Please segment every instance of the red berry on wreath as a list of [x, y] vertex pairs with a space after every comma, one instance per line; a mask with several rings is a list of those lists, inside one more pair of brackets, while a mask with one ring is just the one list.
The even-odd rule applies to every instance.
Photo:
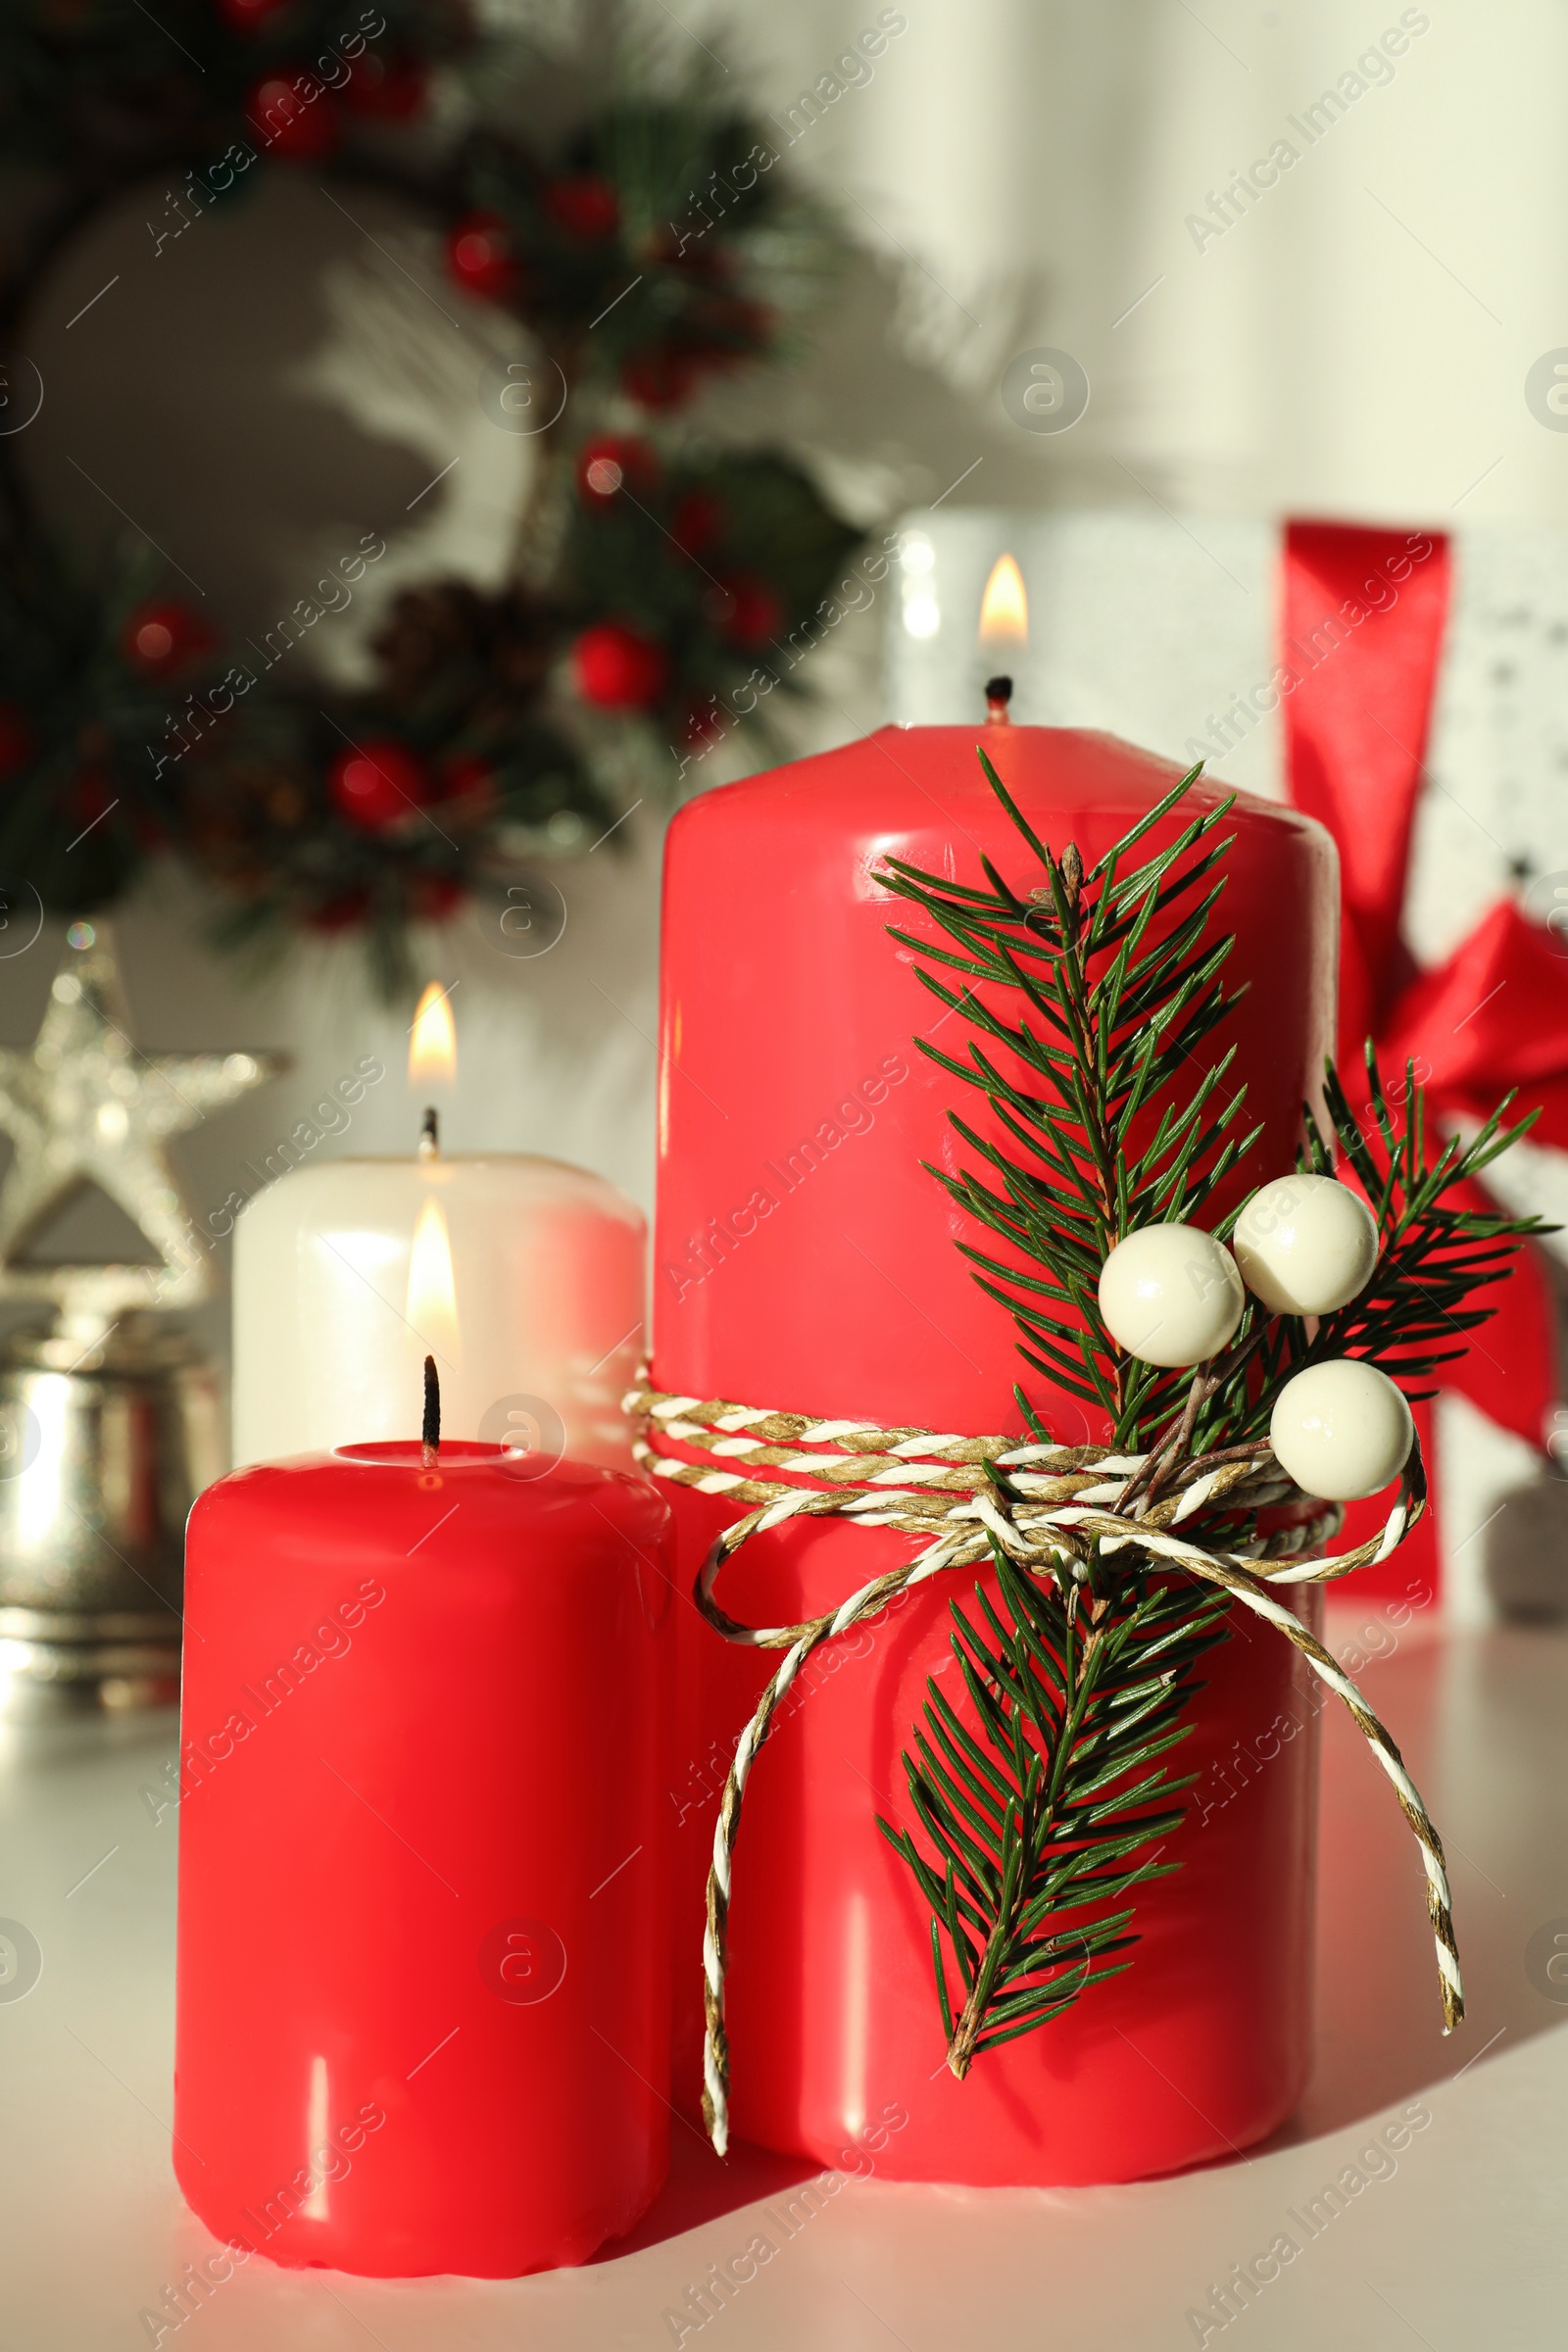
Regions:
[[585, 443], [576, 458], [575, 471], [579, 493], [592, 505], [605, 505], [624, 487], [640, 494], [651, 490], [659, 468], [652, 446], [637, 436], [604, 435]]
[[599, 242], [614, 234], [620, 223], [620, 202], [614, 186], [599, 175], [581, 174], [548, 182], [543, 191], [543, 208], [549, 220], [567, 237], [586, 242]]
[[10, 702], [0, 703], [0, 781], [18, 773], [28, 764], [33, 755], [34, 746], [33, 732], [26, 713], [20, 705]]
[[72, 820], [85, 827], [96, 826], [114, 808], [118, 797], [106, 772], [96, 767], [88, 767], [78, 772], [69, 789], [68, 803]]
[[336, 143], [338, 128], [335, 111], [325, 88], [307, 73], [270, 74], [254, 84], [245, 99], [245, 114], [264, 145], [278, 155], [299, 161], [326, 155]]
[[783, 623], [784, 606], [777, 592], [765, 581], [754, 574], [735, 574], [723, 580], [707, 600], [710, 615], [721, 636], [729, 643], [743, 649], [755, 649], [774, 637]]
[[432, 796], [431, 779], [423, 761], [396, 737], [374, 737], [337, 757], [328, 774], [328, 789], [334, 805], [342, 815], [364, 831], [386, 832], [417, 812]]
[[661, 701], [668, 682], [669, 661], [663, 646], [630, 624], [610, 620], [591, 625], [575, 640], [571, 655], [574, 682], [583, 700], [609, 710], [649, 710]]
[[697, 556], [713, 545], [722, 535], [728, 521], [721, 502], [710, 492], [696, 488], [684, 494], [677, 503], [670, 526], [670, 538], [684, 555]]
[[683, 740], [689, 745], [706, 751], [721, 739], [725, 731], [725, 713], [711, 694], [706, 703], [692, 702], [682, 715], [681, 728]]
[[364, 890], [354, 889], [337, 894], [321, 902], [305, 913], [304, 920], [311, 929], [328, 935], [339, 933], [355, 926], [364, 920], [368, 911], [368, 896]]
[[284, 13], [293, 4], [293, 0], [219, 0], [220, 12], [232, 27], [241, 32], [249, 33], [261, 31], [273, 17]]
[[429, 74], [422, 61], [412, 58], [382, 59], [369, 50], [353, 65], [351, 77], [342, 90], [342, 102], [349, 112], [372, 121], [405, 122], [416, 120], [425, 109], [429, 91]]
[[410, 912], [415, 920], [437, 923], [450, 919], [463, 906], [466, 894], [461, 883], [454, 878], [443, 875], [416, 875], [410, 884]]
[[150, 856], [172, 847], [172, 838], [168, 829], [153, 812], [132, 803], [124, 812], [132, 838], [143, 853]]
[[501, 304], [515, 299], [522, 279], [508, 221], [496, 212], [476, 209], [461, 218], [449, 234], [446, 251], [448, 272], [465, 291], [477, 298]]
[[173, 600], [149, 602], [133, 610], [122, 627], [120, 643], [122, 656], [131, 666], [154, 678], [176, 672], [212, 649], [218, 639], [203, 617], [186, 604]]
[[630, 398], [653, 411], [666, 411], [680, 406], [691, 396], [699, 371], [690, 352], [665, 344], [655, 344], [628, 359], [621, 369], [621, 386]]
[[741, 296], [715, 293], [706, 294], [692, 304], [692, 338], [703, 366], [730, 366], [740, 358], [764, 348], [776, 332], [776, 315], [770, 305]]
[[493, 763], [478, 755], [459, 753], [449, 756], [441, 765], [439, 797], [444, 803], [457, 802], [466, 804], [463, 813], [482, 822], [492, 812], [496, 795], [497, 776]]
[[748, 362], [768, 356], [776, 328], [775, 314], [768, 306], [738, 297], [707, 296], [689, 306], [683, 325], [683, 340], [674, 356], [677, 376], [684, 373], [687, 391], [694, 390], [703, 376], [729, 373]]

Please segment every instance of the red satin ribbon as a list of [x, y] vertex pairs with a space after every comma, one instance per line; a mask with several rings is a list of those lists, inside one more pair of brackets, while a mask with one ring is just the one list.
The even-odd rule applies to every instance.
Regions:
[[[1298, 521], [1287, 528], [1283, 576], [1281, 676], [1289, 797], [1334, 833], [1344, 881], [1338, 1063], [1353, 1102], [1364, 1108], [1363, 1044], [1375, 1037], [1386, 1084], [1394, 1085], [1411, 1059], [1437, 1115], [1485, 1116], [1511, 1086], [1521, 1090], [1510, 1119], [1540, 1105], [1539, 1140], [1568, 1150], [1568, 957], [1509, 901], [1499, 901], [1439, 967], [1418, 971], [1400, 935], [1411, 839], [1448, 608], [1452, 566], [1448, 542], [1431, 534]], [[1539, 1446], [1561, 1382], [1549, 1294], [1536, 1251], [1526, 1244], [1513, 1273], [1487, 1294], [1496, 1310], [1460, 1358], [1439, 1369], [1440, 1383], [1464, 1395], [1496, 1423]], [[1495, 1209], [1480, 1186], [1466, 1186], [1453, 1204]]]

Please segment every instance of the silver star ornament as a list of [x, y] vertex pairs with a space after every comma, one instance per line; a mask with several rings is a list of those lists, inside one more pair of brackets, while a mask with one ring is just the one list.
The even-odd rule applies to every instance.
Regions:
[[[30, 1051], [0, 1050], [0, 1125], [13, 1139], [16, 1153], [0, 1188], [0, 1295], [52, 1298], [71, 1320], [110, 1317], [131, 1308], [190, 1306], [210, 1297], [213, 1287], [210, 1258], [165, 1149], [167, 1143], [285, 1069], [286, 1056], [258, 1052], [146, 1054], [133, 1044], [112, 941], [104, 926], [80, 926], [90, 944], [69, 955], [53, 981], [45, 1018]], [[123, 1210], [159, 1256], [157, 1265], [28, 1263], [23, 1254], [73, 1196], [94, 1185]]]

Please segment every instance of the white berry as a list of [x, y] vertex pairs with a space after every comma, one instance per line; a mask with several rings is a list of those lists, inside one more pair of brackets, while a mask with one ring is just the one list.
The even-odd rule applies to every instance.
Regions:
[[1232, 1338], [1245, 1307], [1245, 1291], [1232, 1254], [1208, 1232], [1180, 1222], [1147, 1227], [1130, 1234], [1111, 1250], [1101, 1271], [1098, 1294], [1102, 1316], [1114, 1341], [1128, 1353], [1159, 1366], [1188, 1366], [1211, 1357]]
[[1272, 1314], [1325, 1314], [1346, 1304], [1365, 1288], [1378, 1261], [1379, 1240], [1376, 1220], [1364, 1200], [1330, 1176], [1297, 1173], [1265, 1185], [1246, 1203], [1233, 1234], [1234, 1254], [1247, 1285]]
[[1350, 1500], [1380, 1492], [1401, 1471], [1413, 1441], [1413, 1421], [1407, 1401], [1396, 1384], [1375, 1367], [1359, 1359], [1339, 1358], [1312, 1365], [1291, 1379], [1280, 1393], [1271, 1415], [1270, 1440], [1277, 1461], [1305, 1494], [1331, 1500]]

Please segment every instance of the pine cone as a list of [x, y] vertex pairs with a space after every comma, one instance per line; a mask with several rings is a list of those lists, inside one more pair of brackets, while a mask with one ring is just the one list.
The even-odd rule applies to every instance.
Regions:
[[372, 645], [382, 664], [384, 690], [391, 703], [404, 708], [428, 699], [445, 703], [497, 697], [514, 708], [534, 701], [557, 650], [558, 628], [548, 610], [515, 587], [490, 595], [464, 582], [448, 581], [400, 593]]

